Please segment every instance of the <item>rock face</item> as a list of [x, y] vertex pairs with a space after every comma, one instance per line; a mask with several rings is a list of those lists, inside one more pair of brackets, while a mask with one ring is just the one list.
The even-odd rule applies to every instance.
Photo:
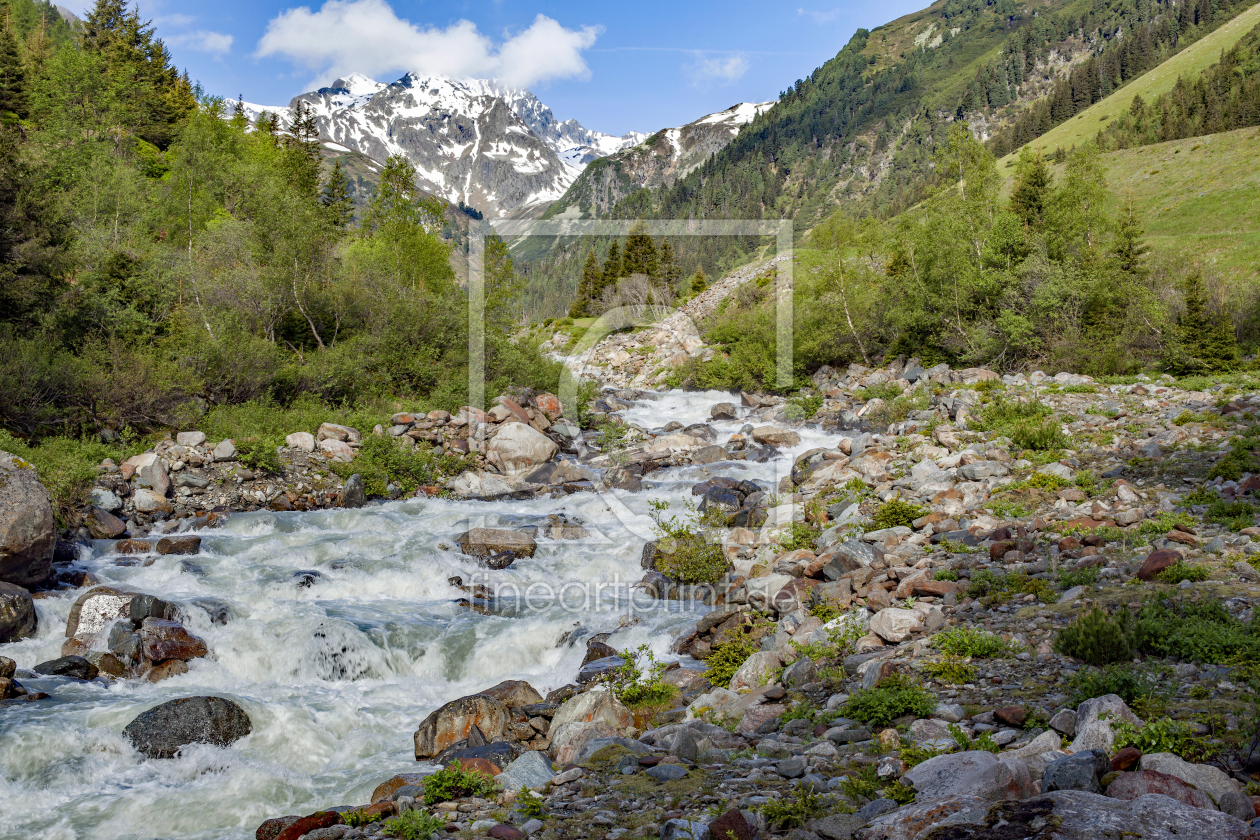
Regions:
[[124, 729], [124, 733], [141, 753], [150, 758], [170, 758], [175, 756], [183, 746], [194, 743], [207, 743], [219, 746], [226, 746], [249, 734], [253, 727], [247, 713], [237, 704], [227, 699], [211, 696], [202, 696], [172, 700], [143, 712]]
[[32, 598], [24, 588], [12, 584], [0, 582], [0, 645], [35, 636], [37, 629], [37, 616]]
[[1160, 772], [1147, 770], [1148, 771], [1120, 772], [1108, 785], [1106, 795], [1111, 798], [1123, 800], [1132, 800], [1144, 795], [1155, 794], [1167, 796], [1191, 807], [1216, 811], [1216, 806], [1211, 797], [1205, 792], [1197, 789], [1174, 776]]
[[491, 742], [502, 739], [507, 733], [512, 718], [508, 708], [497, 699], [483, 695], [472, 695], [449, 702], [432, 713], [420, 724], [414, 736], [415, 755], [417, 760], [431, 758], [460, 741], [467, 739], [474, 726]]
[[487, 446], [486, 455], [488, 461], [508, 476], [519, 474], [550, 460], [558, 450], [557, 445], [547, 437], [529, 425], [514, 422], [503, 426]]
[[56, 526], [49, 495], [40, 481], [33, 465], [9, 453], [0, 451], [0, 581], [24, 587], [31, 587], [46, 580], [52, 573], [52, 559], [56, 541]]
[[1190, 763], [1171, 753], [1143, 754], [1139, 762], [1140, 769], [1144, 771], [1155, 771], [1173, 776], [1190, 785], [1209, 794], [1219, 803], [1228, 794], [1241, 792], [1241, 785], [1221, 770], [1210, 765]]

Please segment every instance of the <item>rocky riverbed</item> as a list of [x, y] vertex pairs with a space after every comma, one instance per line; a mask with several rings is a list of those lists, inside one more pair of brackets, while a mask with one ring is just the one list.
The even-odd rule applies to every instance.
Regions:
[[[259, 496], [212, 442], [178, 438], [134, 464], [104, 465], [97, 507], [124, 527], [54, 564], [52, 545], [10, 551], [0, 568], [46, 563], [59, 589], [0, 591], [0, 685], [11, 698], [0, 709], [0, 764], [17, 831], [88, 837], [367, 837], [399, 832], [425, 812], [456, 836], [910, 838], [1258, 837], [1252, 773], [1260, 770], [1248, 681], [1259, 550], [1251, 428], [1260, 396], [1226, 387], [1188, 392], [1158, 379], [1108, 386], [1074, 374], [1002, 375], [899, 361], [881, 369], [820, 370], [811, 399], [607, 389], [591, 407], [599, 433], [581, 435], [551, 395], [514, 395], [489, 413], [392, 417], [377, 433], [454, 449], [459, 425], [474, 456], [463, 473], [410, 499], [372, 500], [313, 482], [334, 458], [353, 458], [360, 430], [300, 430], [283, 453], [312, 491], [278, 480]], [[1061, 641], [1094, 606], [1110, 621], [1123, 609], [1147, 623], [1212, 625], [1188, 642], [1150, 631], [1112, 661], [1144, 660], [1109, 680], [1069, 652], [1095, 659], [1098, 640], [1068, 650]], [[499, 783], [463, 797], [433, 772], [454, 761]], [[663, 689], [637, 702], [616, 670], [644, 644], [642, 681]], [[162, 488], [161, 473], [178, 477], [161, 497], [171, 510], [141, 511], [138, 497]], [[207, 494], [178, 494], [183, 471], [208, 478]], [[664, 506], [686, 528], [664, 536], [651, 520]], [[695, 560], [716, 573], [698, 584]]]

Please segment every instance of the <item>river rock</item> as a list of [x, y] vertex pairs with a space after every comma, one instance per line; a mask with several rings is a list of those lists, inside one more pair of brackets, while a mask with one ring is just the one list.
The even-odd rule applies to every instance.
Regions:
[[233, 701], [214, 696], [196, 696], [168, 701], [143, 712], [127, 725], [123, 733], [143, 755], [149, 758], [173, 758], [183, 746], [193, 743], [206, 743], [225, 747], [252, 732], [252, 723], [247, 713]]
[[1132, 800], [1145, 795], [1156, 794], [1167, 796], [1191, 807], [1216, 810], [1216, 805], [1208, 794], [1169, 774], [1149, 770], [1132, 772], [1120, 772], [1113, 777], [1107, 787], [1106, 795], [1111, 798], [1123, 800]]
[[134, 491], [133, 502], [137, 511], [143, 513], [153, 513], [157, 512], [168, 513], [173, 512], [173, 505], [165, 496], [152, 489], [146, 488], [139, 488]]
[[0, 581], [28, 588], [44, 581], [52, 574], [51, 565], [56, 542], [56, 526], [49, 495], [39, 479], [35, 467], [25, 460], [0, 450]]
[[754, 428], [752, 434], [753, 440], [762, 445], [770, 445], [781, 448], [789, 448], [799, 445], [800, 437], [797, 432], [768, 425]]
[[95, 506], [90, 508], [85, 518], [85, 524], [93, 538], [106, 540], [120, 538], [126, 531], [126, 525], [122, 520], [102, 507]]
[[540, 751], [529, 750], [506, 766], [496, 779], [502, 790], [516, 791], [523, 787], [541, 791], [556, 774], [552, 769], [550, 763]]
[[470, 556], [487, 557], [502, 553], [507, 553], [515, 557], [532, 557], [536, 551], [537, 545], [534, 539], [524, 532], [504, 529], [474, 528], [454, 538], [460, 546], [463, 553]]
[[476, 726], [489, 742], [502, 740], [507, 735], [511, 721], [511, 715], [508, 709], [500, 700], [484, 695], [471, 695], [451, 701], [433, 712], [420, 724], [414, 736], [415, 757], [419, 760], [434, 757], [449, 747], [468, 738], [471, 731]]
[[0, 582], [0, 644], [5, 644], [33, 637], [37, 630], [37, 616], [33, 600], [27, 589], [8, 583]]
[[732, 677], [729, 687], [731, 691], [738, 692], [745, 689], [756, 689], [768, 684], [772, 675], [776, 673], [783, 663], [780, 654], [774, 651], [758, 651], [750, 656], [739, 668]]
[[913, 632], [923, 628], [923, 615], [918, 611], [890, 607], [882, 610], [875, 614], [870, 623], [870, 631], [874, 633], [887, 642], [898, 643], [910, 638]]
[[163, 537], [157, 542], [156, 550], [159, 555], [195, 555], [199, 553], [202, 541], [202, 537], [192, 536], [178, 536], [176, 537]]
[[285, 441], [287, 446], [293, 449], [297, 449], [309, 453], [313, 453], [315, 449], [316, 443], [314, 436], [307, 432], [296, 432], [287, 435]]
[[360, 443], [362, 438], [360, 431], [351, 427], [326, 422], [321, 424], [318, 428], [315, 436], [317, 441], [334, 440], [349, 443]]
[[155, 452], [147, 452], [128, 459], [123, 464], [129, 464], [134, 468], [133, 485], [143, 488], [148, 488], [157, 496], [164, 497], [169, 494], [171, 487], [170, 479], [159, 455]]
[[937, 756], [912, 768], [903, 775], [902, 782], [915, 787], [916, 799], [965, 794], [974, 795], [990, 801], [1013, 800], [1024, 798], [1033, 794], [1033, 785], [1026, 765], [1018, 759], [1005, 759], [985, 751], [974, 750]]
[[1127, 706], [1119, 696], [1113, 694], [1084, 701], [1077, 709], [1076, 734], [1070, 748], [1073, 753], [1094, 749], [1100, 749], [1110, 754], [1114, 746], [1115, 736], [1109, 720], [1099, 718], [1104, 713], [1109, 713], [1117, 719], [1123, 719], [1141, 726], [1142, 722]]
[[49, 676], [60, 676], [78, 680], [86, 681], [94, 679], [98, 676], [98, 669], [84, 657], [76, 655], [70, 655], [53, 660], [37, 664], [33, 669], [36, 673]]
[[177, 622], [158, 618], [145, 618], [139, 631], [144, 658], [156, 664], [169, 660], [179, 660], [183, 661], [206, 656], [208, 650], [205, 642], [189, 632]]
[[987, 840], [1007, 837], [1064, 840], [1100, 840], [1104, 838], [1140, 838], [1144, 840], [1186, 840], [1191, 837], [1218, 840], [1256, 840], [1258, 834], [1244, 822], [1226, 814], [1190, 807], [1165, 796], [1147, 794], [1127, 802], [1083, 791], [1055, 791], [1021, 801], [985, 805], [972, 796], [957, 795], [916, 803], [877, 818], [854, 836], [858, 840], [909, 840], [924, 837], [933, 826], [943, 826], [950, 840]]
[[1171, 752], [1143, 754], [1139, 761], [1139, 768], [1144, 771], [1150, 770], [1173, 776], [1202, 791], [1207, 791], [1218, 803], [1226, 794], [1242, 792], [1240, 784], [1221, 770], [1210, 765], [1189, 763]]
[[120, 618], [129, 618], [131, 602], [136, 593], [104, 586], [92, 588], [79, 597], [72, 606], [67, 621], [66, 638], [87, 638], [97, 633], [107, 625]]
[[1100, 778], [1110, 770], [1110, 762], [1106, 753], [1101, 750], [1089, 750], [1054, 760], [1045, 767], [1042, 777], [1042, 789], [1046, 792], [1058, 790], [1078, 790], [1101, 793]]
[[194, 447], [201, 446], [206, 440], [206, 436], [204, 432], [198, 431], [177, 432], [176, 439], [176, 443], [181, 446], [190, 447]]
[[511, 710], [543, 702], [543, 698], [528, 682], [521, 680], [507, 680], [479, 693], [498, 700]]
[[366, 503], [367, 499], [363, 480], [361, 475], [357, 473], [351, 475], [343, 485], [341, 493], [341, 506], [345, 508], [362, 508]]
[[550, 460], [558, 450], [557, 445], [543, 434], [525, 423], [514, 423], [502, 426], [486, 448], [486, 459], [505, 474], [510, 476], [525, 471]]
[[553, 730], [566, 723], [588, 723], [603, 721], [616, 730], [627, 728], [633, 724], [633, 716], [629, 710], [609, 692], [600, 687], [571, 698], [563, 703], [552, 720], [551, 726]]

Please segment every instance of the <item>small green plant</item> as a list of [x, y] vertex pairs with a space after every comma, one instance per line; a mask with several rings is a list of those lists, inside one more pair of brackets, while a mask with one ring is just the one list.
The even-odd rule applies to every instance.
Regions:
[[1157, 578], [1160, 582], [1175, 585], [1185, 581], [1202, 581], [1208, 579], [1209, 571], [1206, 567], [1189, 564], [1179, 559], [1175, 564], [1158, 573]]
[[921, 668], [924, 673], [935, 681], [946, 684], [957, 685], [968, 683], [974, 680], [977, 672], [975, 667], [969, 664], [959, 657], [953, 656], [947, 656], [939, 662], [925, 661], [921, 663]]
[[1218, 752], [1207, 739], [1195, 734], [1195, 728], [1192, 724], [1166, 717], [1150, 721], [1141, 726], [1106, 712], [1099, 717], [1110, 719], [1112, 730], [1116, 733], [1115, 748], [1135, 747], [1145, 753], [1158, 753], [1169, 752], [1195, 763], [1206, 761]]
[[901, 526], [910, 527], [914, 521], [924, 516], [929, 512], [926, 508], [906, 502], [900, 499], [891, 499], [880, 507], [873, 516], [871, 524], [867, 530], [877, 530]]
[[900, 397], [903, 393], [901, 387], [890, 381], [876, 385], [860, 388], [855, 391], [855, 399], [862, 402], [867, 402], [874, 399], [881, 399], [887, 401]]
[[527, 819], [540, 818], [545, 815], [544, 802], [542, 798], [526, 787], [522, 787], [518, 794], [515, 805], [516, 810]]
[[821, 531], [820, 529], [803, 522], [792, 522], [785, 533], [780, 539], [779, 545], [782, 551], [793, 551], [806, 548], [812, 548]]
[[927, 746], [909, 744], [901, 747], [898, 752], [898, 757], [910, 767], [914, 767], [932, 758], [948, 753], [951, 750]]
[[255, 472], [261, 472], [274, 475], [283, 474], [284, 468], [277, 452], [277, 447], [275, 443], [255, 438], [247, 438], [234, 441], [239, 462]]
[[811, 721], [814, 719], [817, 709], [807, 699], [796, 703], [780, 715], [780, 721], [783, 725], [792, 720], [806, 720]]
[[957, 572], [949, 568], [940, 568], [935, 571], [933, 575], [933, 580], [938, 581], [957, 581], [959, 578]]
[[429, 840], [433, 835], [444, 831], [446, 823], [441, 819], [425, 811], [414, 809], [383, 822], [382, 831], [386, 836], [400, 838], [404, 840]]
[[809, 613], [810, 615], [819, 619], [825, 624], [845, 613], [844, 607], [832, 602], [825, 601], [811, 606]]
[[1060, 476], [1049, 473], [1035, 472], [1022, 482], [1022, 486], [1028, 488], [1033, 488], [1046, 491], [1055, 491], [1071, 485], [1071, 482]]
[[899, 780], [885, 787], [880, 791], [883, 797], [894, 800], [900, 807], [914, 802], [916, 797], [916, 792], [914, 788], [904, 784]]
[[1212, 505], [1220, 500], [1220, 496], [1205, 486], [1195, 488], [1183, 496], [1182, 503], [1187, 506], [1203, 505], [1208, 506]]
[[788, 642], [799, 655], [809, 657], [816, 663], [824, 663], [830, 660], [842, 659], [855, 652], [857, 642], [863, 635], [860, 625], [855, 622], [843, 622], [837, 627], [828, 628], [827, 639], [823, 641], [804, 643], [793, 640]]
[[1136, 665], [1129, 663], [1119, 663], [1100, 668], [1081, 669], [1068, 677], [1066, 684], [1070, 704], [1075, 707], [1092, 698], [1114, 694], [1121, 697], [1129, 707], [1150, 706], [1160, 700], [1166, 700], [1171, 692], [1171, 687], [1167, 681], [1168, 669], [1148, 664]]
[[781, 798], [768, 800], [761, 808], [761, 812], [765, 817], [770, 828], [779, 831], [800, 827], [826, 813], [829, 804], [822, 796], [806, 785], [798, 784], [791, 795], [786, 795]]
[[705, 678], [715, 687], [729, 687], [732, 677], [752, 654], [758, 651], [759, 647], [750, 641], [741, 638], [715, 645], [705, 662], [707, 667]]
[[446, 455], [439, 449], [417, 445], [414, 450], [408, 450], [394, 438], [371, 435], [365, 438], [352, 463], [332, 462], [329, 468], [344, 480], [356, 472], [362, 476], [365, 491], [368, 496], [386, 496], [388, 484], [393, 484], [404, 492], [413, 492], [420, 486], [442, 484], [451, 476], [463, 471], [469, 463], [465, 458]]
[[800, 393], [788, 399], [789, 401], [783, 412], [787, 420], [806, 420], [813, 417], [822, 406], [825, 398], [821, 395]]
[[1138, 614], [1137, 629], [1140, 648], [1144, 653], [1164, 657], [1172, 656], [1192, 662], [1225, 663], [1237, 659], [1242, 663], [1260, 662], [1260, 623], [1255, 620], [1245, 623], [1232, 617], [1218, 600], [1163, 599], [1153, 598], [1142, 605]]
[[715, 584], [727, 571], [728, 565], [720, 544], [714, 542], [698, 529], [694, 507], [689, 505], [687, 518], [667, 517], [664, 513], [670, 508], [667, 501], [651, 501], [651, 516], [656, 525], [659, 537], [658, 544], [657, 570], [668, 577], [685, 584]]
[[478, 771], [464, 771], [457, 762], [452, 762], [448, 767], [425, 778], [424, 789], [425, 804], [431, 805], [471, 796], [484, 797], [498, 792], [498, 787], [491, 777]]
[[996, 634], [962, 625], [958, 625], [941, 632], [934, 636], [932, 642], [935, 648], [945, 654], [978, 658], [988, 658], [1012, 653], [1011, 646]]
[[847, 797], [854, 800], [868, 799], [873, 798], [879, 787], [880, 780], [877, 775], [877, 767], [872, 764], [863, 766], [847, 775], [841, 777], [840, 790]]
[[1217, 500], [1210, 504], [1204, 517], [1206, 521], [1223, 525], [1230, 530], [1236, 531], [1255, 525], [1256, 519], [1256, 510], [1253, 504], [1243, 501], [1229, 502], [1222, 500]]
[[625, 661], [623, 665], [604, 675], [603, 680], [617, 699], [632, 709], [666, 705], [678, 694], [678, 688], [662, 680], [669, 664], [657, 661], [649, 646], [644, 644], [634, 651], [623, 651], [619, 654]]
[[1000, 752], [1002, 748], [997, 743], [989, 732], [985, 732], [975, 739], [970, 738], [957, 724], [950, 724], [948, 730], [961, 751], [981, 750], [996, 753]]
[[369, 813], [363, 810], [353, 810], [342, 813], [342, 819], [345, 824], [353, 828], [359, 828], [382, 820], [384, 817], [384, 813]]
[[1098, 583], [1101, 570], [1099, 566], [1089, 566], [1073, 570], [1061, 570], [1058, 575], [1059, 586], [1066, 590], [1078, 586], [1092, 586]]
[[928, 717], [936, 707], [937, 701], [933, 694], [904, 676], [897, 673], [885, 678], [881, 684], [873, 688], [856, 690], [842, 708], [844, 716], [863, 722], [879, 726], [887, 726], [894, 720], [908, 714], [914, 714], [919, 717]]
[[1089, 664], [1099, 666], [1131, 660], [1137, 647], [1137, 626], [1132, 613], [1123, 606], [1112, 616], [1099, 607], [1094, 606], [1081, 614], [1054, 637], [1053, 648], [1056, 653], [1082, 660]]

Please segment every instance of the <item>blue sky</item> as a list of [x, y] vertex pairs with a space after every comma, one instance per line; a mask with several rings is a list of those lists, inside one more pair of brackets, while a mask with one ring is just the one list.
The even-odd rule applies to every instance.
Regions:
[[[577, 118], [584, 126], [613, 134], [678, 125], [742, 101], [767, 101], [834, 55], [859, 27], [871, 28], [927, 5], [927, 0], [891, 0], [881, 3], [826, 0], [800, 5], [731, 0], [683, 3], [654, 0], [608, 3], [494, 1], [477, 3], [410, 0], [318, 0], [304, 4], [282, 0], [142, 0], [140, 10], [170, 47], [177, 63], [210, 92], [272, 106], [347, 72], [356, 71], [389, 82], [411, 69], [453, 75], [506, 77], [532, 89], [560, 119]], [[80, 14], [91, 7], [93, 0], [59, 0]]]

